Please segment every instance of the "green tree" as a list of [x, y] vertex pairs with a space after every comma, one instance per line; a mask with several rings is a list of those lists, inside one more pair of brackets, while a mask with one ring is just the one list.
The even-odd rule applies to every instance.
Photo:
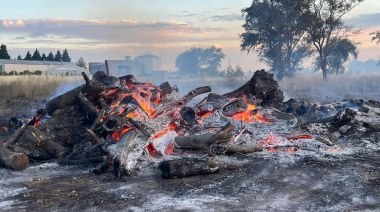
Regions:
[[10, 59], [10, 55], [8, 53], [6, 45], [2, 44], [0, 48], [0, 59]]
[[63, 62], [71, 62], [71, 58], [70, 58], [67, 50], [66, 48], [63, 52], [62, 59]]
[[37, 51], [37, 47], [36, 49], [32, 56], [32, 60], [36, 60], [40, 61], [42, 58], [38, 50]]
[[54, 61], [54, 56], [51, 50], [50, 53], [48, 55], [46, 60], [49, 61]]
[[207, 48], [198, 48], [194, 47], [178, 55], [176, 59], [176, 66], [179, 70], [179, 72], [182, 76], [189, 75], [194, 76], [198, 76], [201, 74], [206, 74], [210, 76], [214, 76], [218, 73], [218, 69], [221, 65], [221, 61], [225, 56], [221, 48], [217, 48], [214, 46]]
[[299, 69], [302, 61], [311, 55], [310, 46], [305, 40], [306, 32], [304, 25], [306, 22], [302, 21], [309, 6], [309, 0], [253, 0], [250, 7], [242, 9], [243, 16], [245, 17], [245, 22], [242, 26], [245, 31], [240, 35], [241, 41], [241, 50], [249, 52], [254, 51], [258, 53], [260, 59], [271, 67], [270, 71], [274, 73], [278, 80], [281, 80], [285, 77], [293, 77]]
[[32, 60], [32, 56], [29, 51], [28, 51], [25, 57], [24, 56], [24, 60]]
[[23, 60], [21, 55], [18, 55], [17, 60]]
[[41, 57], [41, 61], [46, 61], [47, 59], [47, 57], [45, 53], [43, 53]]
[[62, 55], [60, 51], [58, 50], [54, 58], [54, 62], [55, 61], [61, 62], [62, 60]]
[[86, 63], [82, 57], [80, 57], [76, 63], [77, 66], [87, 69], [87, 67]]
[[[349, 55], [355, 56], [354, 52], [351, 47], [357, 45], [348, 38], [349, 34], [356, 33], [343, 23], [342, 17], [364, 0], [311, 0], [310, 7], [306, 14], [306, 30], [308, 33], [308, 40], [312, 45], [317, 53], [317, 62], [318, 66], [322, 71], [323, 79], [327, 81], [327, 75], [329, 72], [329, 65], [331, 65], [331, 58], [335, 57], [337, 56], [331, 56], [339, 50], [347, 52], [339, 54], [343, 56], [348, 54]], [[350, 48], [341, 47], [340, 45], [351, 46]]]

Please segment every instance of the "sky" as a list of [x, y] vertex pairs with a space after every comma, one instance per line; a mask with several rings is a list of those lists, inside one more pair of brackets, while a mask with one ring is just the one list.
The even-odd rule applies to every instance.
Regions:
[[[135, 57], [149, 53], [161, 57], [162, 70], [175, 71], [175, 59], [181, 53], [193, 47], [207, 48], [213, 45], [222, 49], [226, 56], [222, 62], [222, 70], [230, 66], [240, 65], [244, 71], [262, 69], [265, 65], [259, 62], [255, 53], [249, 53], [241, 51], [239, 34], [243, 32], [242, 26], [245, 22], [240, 9], [251, 6], [252, 0], [118, 0], [33, 0], [3, 1], [1, 2], [0, 23], [0, 43], [6, 45], [11, 58], [17, 58], [18, 54], [24, 58], [28, 50], [32, 55], [36, 48], [47, 55], [51, 50], [54, 54], [59, 50], [67, 49], [73, 63], [83, 56], [85, 62], [103, 62], [107, 59], [123, 59], [127, 56]], [[366, 0], [344, 17], [346, 23], [362, 29], [361, 33], [355, 37], [355, 41], [359, 41], [359, 60], [378, 59], [380, 55], [380, 45], [372, 42], [369, 33], [380, 30], [380, 0]]]

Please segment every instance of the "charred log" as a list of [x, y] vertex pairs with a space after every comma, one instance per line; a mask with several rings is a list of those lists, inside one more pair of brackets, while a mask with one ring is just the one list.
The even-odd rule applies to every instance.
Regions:
[[86, 112], [90, 120], [95, 121], [97, 118], [98, 117], [98, 113], [95, 107], [92, 102], [91, 102], [84, 96], [82, 92], [78, 92], [75, 96], [75, 97], [81, 106]]
[[218, 163], [215, 159], [209, 158], [201, 159], [203, 158], [185, 158], [177, 160], [164, 161], [159, 164], [159, 169], [161, 170], [162, 174], [163, 177], [169, 179], [175, 178], [179, 178], [191, 176], [202, 175], [215, 173], [219, 170]]
[[206, 152], [211, 156], [215, 155], [210, 150], [211, 145], [219, 141], [224, 141], [228, 140], [232, 138], [231, 129], [232, 131], [232, 125], [229, 121], [221, 130], [215, 133], [209, 133], [200, 135], [186, 136], [179, 136], [175, 138], [175, 144], [179, 147], [184, 147], [207, 151]]
[[273, 74], [270, 74], [263, 69], [255, 72], [251, 79], [246, 83], [242, 86], [235, 90], [229, 93], [224, 94], [223, 96], [231, 98], [233, 97], [235, 98], [246, 95], [250, 94], [255, 97], [262, 100], [261, 106], [268, 107], [273, 107], [281, 110], [284, 97], [283, 92], [279, 88], [278, 84], [273, 78]]
[[191, 91], [177, 101], [178, 102], [183, 103], [181, 104], [185, 105], [195, 97], [202, 94], [206, 93], [211, 92], [211, 87], [209, 86], [202, 86], [204, 87], [199, 87]]
[[225, 116], [229, 117], [235, 114], [235, 113], [242, 112], [246, 111], [248, 107], [244, 100], [240, 97], [240, 98], [233, 100], [225, 104], [222, 108], [222, 114]]
[[28, 156], [22, 153], [17, 153], [13, 152], [8, 149], [4, 148], [0, 148], [0, 166], [6, 168], [16, 170], [22, 170], [28, 167], [29, 163], [29, 159]]
[[50, 154], [58, 158], [61, 157], [65, 156], [68, 152], [68, 150], [63, 146], [54, 141], [43, 133], [43, 132], [36, 128], [32, 126], [28, 126], [23, 134], [22, 141], [31, 144], [44, 150]]

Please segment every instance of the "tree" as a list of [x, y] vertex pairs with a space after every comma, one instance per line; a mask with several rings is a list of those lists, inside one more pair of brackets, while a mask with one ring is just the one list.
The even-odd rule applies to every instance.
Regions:
[[10, 59], [10, 55], [8, 53], [6, 45], [2, 44], [0, 48], [0, 59]]
[[41, 57], [41, 61], [46, 61], [47, 59], [47, 57], [45, 53], [43, 53]]
[[17, 60], [23, 60], [21, 55], [18, 55]]
[[[329, 72], [329, 66], [331, 66], [331, 58], [338, 57], [331, 54], [336, 54], [339, 50], [346, 51], [339, 54], [342, 56], [347, 55], [351, 55], [355, 57], [356, 48], [356, 44], [347, 38], [349, 35], [355, 32], [343, 23], [342, 17], [364, 0], [311, 0], [310, 7], [306, 14], [306, 22], [308, 23], [305, 28], [308, 33], [308, 41], [312, 44], [318, 55], [316, 60], [319, 68], [322, 69], [323, 79], [327, 81], [327, 75]], [[355, 46], [355, 52], [351, 48]], [[346, 47], [339, 46], [344, 44]]]
[[186, 75], [197, 76], [201, 74], [206, 74], [210, 76], [214, 76], [218, 73], [218, 69], [221, 65], [221, 61], [225, 56], [221, 48], [217, 48], [214, 46], [207, 48], [198, 48], [192, 47], [191, 49], [184, 52], [178, 55], [176, 59], [176, 66], [179, 70], [179, 73], [184, 76]]
[[241, 50], [249, 52], [254, 51], [258, 53], [260, 60], [271, 66], [271, 71], [275, 74], [278, 80], [281, 80], [285, 77], [293, 77], [299, 68], [302, 61], [311, 55], [309, 45], [305, 40], [306, 32], [303, 20], [309, 5], [309, 0], [253, 0], [250, 7], [242, 9], [243, 16], [245, 17], [245, 22], [242, 26], [246, 32], [240, 33], [241, 42]]
[[87, 67], [86, 63], [82, 57], [80, 57], [76, 63], [77, 66], [87, 69]]
[[[376, 41], [378, 45], [380, 42], [380, 30], [378, 30], [378, 31], [370, 33], [370, 35], [374, 35], [372, 37], [372, 41], [378, 40]], [[380, 65], [380, 61], [379, 59], [379, 63]]]
[[60, 51], [58, 50], [54, 58], [54, 62], [55, 61], [61, 62], [62, 60], [62, 55]]
[[32, 60], [36, 60], [40, 61], [42, 57], [41, 56], [38, 50], [37, 51], [37, 47], [34, 53], [33, 52]]
[[51, 50], [50, 53], [48, 55], [46, 60], [49, 61], [54, 61], [54, 56]]
[[234, 70], [232, 66], [228, 66], [226, 72], [225, 77], [229, 79], [240, 78], [244, 77], [245, 76], [243, 70], [242, 72], [242, 68], [240, 66], [236, 66]]
[[63, 62], [71, 62], [71, 58], [70, 58], [67, 50], [66, 48], [63, 52], [62, 59]]
[[25, 57], [24, 56], [24, 60], [32, 60], [32, 57], [29, 51], [28, 51]]
[[[348, 61], [349, 60], [349, 56], [351, 55], [356, 59], [358, 56], [358, 50], [356, 46], [349, 39], [345, 38], [335, 38], [334, 36], [329, 44], [334, 46], [331, 51], [331, 54], [327, 55], [326, 60], [326, 64], [327, 72], [331, 74], [335, 73], [336, 74], [340, 74], [344, 73], [345, 70], [344, 63]], [[331, 48], [328, 46], [326, 46], [326, 48]]]

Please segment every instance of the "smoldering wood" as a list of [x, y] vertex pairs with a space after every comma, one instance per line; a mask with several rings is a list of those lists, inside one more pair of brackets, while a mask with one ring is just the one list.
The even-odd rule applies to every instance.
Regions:
[[140, 130], [141, 133], [148, 138], [151, 137], [151, 134], [143, 127], [137, 122], [131, 118], [127, 118], [127, 119], [133, 126], [139, 130]]
[[229, 155], [238, 154], [247, 154], [255, 152], [258, 152], [263, 150], [263, 148], [261, 145], [255, 144], [249, 144], [245, 143], [247, 144], [237, 144], [227, 145], [225, 146], [226, 150], [226, 152], [225, 153]]
[[219, 170], [218, 161], [212, 158], [181, 158], [183, 159], [174, 160], [162, 161], [158, 166], [161, 172], [163, 177], [169, 179], [176, 178], [180, 178], [199, 175], [203, 175], [215, 173]]
[[183, 107], [180, 112], [181, 116], [181, 120], [179, 121], [182, 121], [185, 125], [189, 125], [188, 126], [193, 124], [194, 123], [196, 119], [196, 115], [194, 109], [193, 109], [190, 107]]
[[222, 114], [225, 116], [229, 117], [237, 113], [246, 111], [248, 107], [244, 100], [240, 97], [238, 99], [232, 100], [228, 102], [224, 105], [223, 104], [222, 110]]
[[263, 101], [259, 105], [266, 107], [273, 107], [278, 109], [282, 109], [284, 97], [283, 92], [279, 88], [277, 81], [274, 81], [273, 74], [268, 73], [263, 69], [255, 72], [252, 78], [243, 85], [237, 89], [228, 93], [222, 95], [230, 98], [235, 98], [246, 95], [251, 95], [258, 99], [260, 99]]
[[7, 148], [10, 150], [16, 153], [22, 153], [28, 156], [31, 160], [35, 160], [40, 161], [49, 160], [54, 158], [54, 156], [41, 149], [35, 149], [31, 150], [15, 145], [11, 145]]
[[206, 93], [211, 92], [211, 87], [209, 86], [202, 86], [204, 87], [199, 87], [189, 92], [184, 96], [180, 98], [177, 102], [181, 102], [184, 106], [185, 105], [195, 97], [202, 94]]
[[210, 149], [211, 145], [219, 141], [224, 141], [228, 140], [232, 138], [231, 129], [232, 131], [232, 125], [229, 121], [222, 129], [215, 133], [208, 133], [199, 135], [185, 136], [179, 136], [175, 138], [175, 144], [179, 147], [184, 147], [206, 151], [210, 156], [214, 156]]
[[0, 166], [8, 169], [19, 170], [17, 171], [22, 170], [28, 167], [29, 163], [29, 159], [28, 156], [22, 153], [17, 153], [13, 152], [10, 150], [3, 147], [1, 148], [0, 149]]
[[21, 142], [31, 143], [31, 144], [44, 150], [50, 154], [58, 158], [65, 156], [68, 152], [68, 150], [63, 146], [54, 141], [43, 133], [43, 132], [33, 126], [28, 126], [20, 139], [23, 141]]
[[100, 123], [105, 114], [105, 110], [103, 109], [101, 109], [98, 114], [97, 117], [90, 128], [90, 130], [91, 130], [93, 131]]
[[[81, 105], [80, 104], [77, 99], [76, 95], [80, 92], [85, 96], [88, 100], [93, 101], [105, 95], [116, 91], [117, 89], [114, 84], [111, 86], [102, 84], [102, 82], [95, 81], [89, 80], [88, 76], [84, 73], [81, 75], [85, 78], [86, 83], [75, 88], [61, 95], [54, 98], [48, 102], [45, 108], [47, 113], [51, 116], [56, 110], [64, 107], [75, 106]], [[115, 76], [111, 81], [115, 80]], [[120, 81], [119, 84], [120, 86]]]
[[9, 139], [5, 142], [3, 146], [5, 147], [3, 148], [6, 148], [14, 143], [20, 136], [25, 130], [27, 126], [28, 125], [24, 124], [22, 126], [15, 131]]
[[337, 130], [341, 127], [351, 122], [355, 117], [357, 113], [357, 112], [349, 108], [347, 108], [345, 109], [340, 111], [334, 116], [332, 121], [330, 122], [331, 124], [330, 131], [333, 132]]
[[79, 93], [76, 93], [75, 97], [78, 101], [82, 108], [83, 109], [85, 110], [90, 120], [95, 121], [97, 119], [98, 115], [98, 113], [95, 107], [92, 102], [87, 99], [83, 94], [82, 92], [77, 92]]
[[103, 152], [108, 154], [108, 152], [103, 141], [90, 129], [86, 129], [87, 133], [93, 138], [97, 145], [100, 149]]
[[212, 104], [207, 103], [203, 105], [202, 105], [198, 108], [198, 112], [197, 114], [198, 116], [202, 116], [210, 112], [214, 111], [214, 108]]

